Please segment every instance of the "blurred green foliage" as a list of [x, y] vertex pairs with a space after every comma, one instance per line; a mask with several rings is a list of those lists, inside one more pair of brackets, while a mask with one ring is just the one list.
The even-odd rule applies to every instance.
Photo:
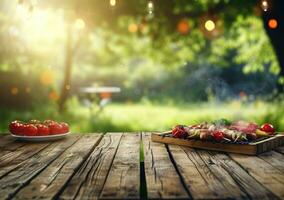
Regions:
[[171, 129], [175, 124], [192, 124], [224, 118], [231, 120], [244, 120], [256, 122], [260, 125], [266, 122], [272, 123], [278, 131], [283, 131], [284, 127], [283, 108], [284, 108], [283, 101], [277, 101], [272, 104], [266, 103], [261, 100], [257, 100], [252, 103], [246, 103], [238, 101], [232, 101], [228, 103], [208, 103], [184, 104], [175, 102], [164, 104], [155, 103], [145, 100], [139, 104], [135, 103], [121, 104], [113, 104], [106, 106], [102, 113], [97, 114], [97, 109], [91, 110], [82, 106], [76, 98], [72, 98], [68, 100], [68, 110], [63, 114], [58, 113], [57, 109], [51, 104], [42, 108], [33, 109], [28, 111], [21, 111], [2, 109], [1, 114], [0, 132], [7, 132], [9, 122], [16, 119], [27, 121], [31, 119], [51, 119], [68, 122], [71, 126], [71, 132], [76, 133], [101, 132], [114, 131], [163, 131]]
[[[283, 118], [276, 109], [280, 102], [271, 102], [275, 93], [277, 78], [280, 69], [271, 45], [264, 31], [261, 18], [254, 11], [257, 5], [256, 1], [203, 0], [190, 2], [186, 0], [172, 1], [154, 1], [154, 15], [147, 14], [147, 1], [141, 0], [135, 1], [131, 0], [119, 1], [116, 8], [111, 8], [108, 1], [94, 0], [61, 0], [42, 1], [37, 5], [31, 5], [28, 0], [20, 4], [15, 0], [1, 0], [0, 5], [0, 93], [1, 127], [5, 131], [8, 121], [18, 118], [24, 119], [37, 118], [41, 119], [50, 118], [71, 121], [74, 131], [133, 130], [159, 130], [166, 129], [177, 123], [197, 122], [222, 117], [235, 118], [228, 109], [239, 110], [229, 106], [245, 98], [247, 103], [254, 105], [258, 98], [265, 109], [258, 108], [257, 113], [254, 106], [243, 107], [245, 119], [254, 119], [260, 122], [272, 120], [279, 128], [283, 128]], [[87, 85], [106, 86], [119, 86], [123, 91], [112, 98], [121, 104], [109, 106], [99, 117], [94, 117], [76, 99], [80, 97], [79, 88]], [[62, 114], [58, 113], [56, 103], [63, 78], [64, 72], [66, 32], [68, 25], [72, 26], [73, 63], [70, 96], [66, 113]], [[216, 24], [216, 35], [204, 30], [204, 20], [213, 19]], [[188, 24], [188, 30], [184, 35], [176, 28], [182, 19]], [[79, 30], [76, 23], [78, 19], [85, 26]], [[221, 108], [214, 104], [208, 107], [212, 103], [224, 102]], [[11, 91], [15, 86], [18, 91], [15, 96]], [[156, 121], [149, 122], [149, 116], [153, 116]], [[51, 77], [43, 78], [47, 72]]]

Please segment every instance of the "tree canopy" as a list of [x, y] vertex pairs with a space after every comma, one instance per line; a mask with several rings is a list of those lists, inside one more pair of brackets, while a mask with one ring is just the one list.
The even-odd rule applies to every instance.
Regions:
[[[67, 33], [69, 28], [71, 40], [72, 58], [73, 67], [72, 72], [72, 79], [73, 85], [84, 84], [88, 81], [96, 80], [97, 84], [112, 85], [116, 84], [126, 88], [137, 89], [141, 84], [153, 89], [168, 82], [173, 75], [175, 80], [181, 80], [194, 70], [206, 67], [207, 74], [212, 69], [223, 69], [236, 66], [242, 68], [243, 73], [269, 73], [277, 76], [281, 70], [273, 49], [263, 27], [263, 22], [261, 16], [265, 9], [259, 1], [205, 0], [193, 1], [183, 0], [154, 0], [150, 1], [142, 0], [112, 0], [108, 1], [94, 0], [56, 0], [44, 1], [22, 0], [3, 0], [0, 4], [0, 21], [1, 27], [0, 38], [2, 46], [0, 53], [0, 69], [5, 71], [13, 69], [20, 70], [24, 73], [37, 72], [42, 77], [42, 70], [46, 73], [50, 71], [58, 75], [53, 83], [57, 84], [63, 81], [63, 68], [65, 62]], [[270, 4], [266, 9], [273, 9]], [[144, 80], [154, 80], [149, 83]]]

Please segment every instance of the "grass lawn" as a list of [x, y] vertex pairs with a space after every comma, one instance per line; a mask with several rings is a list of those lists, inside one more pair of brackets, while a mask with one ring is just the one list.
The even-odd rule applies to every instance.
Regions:
[[248, 104], [243, 104], [237, 100], [226, 104], [207, 103], [199, 104], [177, 105], [156, 105], [148, 103], [126, 104], [113, 104], [107, 105], [101, 113], [96, 115], [95, 111], [91, 112], [89, 109], [84, 107], [77, 103], [70, 103], [67, 110], [64, 114], [59, 114], [53, 107], [45, 110], [36, 110], [32, 112], [9, 112], [8, 117], [1, 121], [0, 127], [2, 132], [7, 132], [7, 125], [9, 121], [14, 119], [27, 120], [35, 118], [43, 120], [49, 118], [70, 123], [72, 132], [96, 132], [119, 131], [162, 131], [170, 129], [173, 126], [177, 124], [192, 124], [204, 121], [209, 121], [220, 118], [227, 118], [231, 120], [237, 120], [242, 119], [262, 123], [267, 121], [275, 125], [278, 130], [284, 130], [284, 117], [276, 105], [266, 103], [259, 101]]
[[[209, 121], [220, 118], [227, 118], [231, 120], [236, 120], [243, 119], [260, 123], [267, 120], [266, 119], [269, 114], [270, 105], [261, 103], [261, 102], [248, 105], [242, 105], [238, 102], [231, 102], [233, 103], [220, 105], [212, 104], [200, 104], [192, 105], [174, 106], [152, 105], [143, 105], [139, 104], [129, 105], [122, 105], [118, 104], [110, 105], [106, 108], [104, 112], [98, 120], [99, 123], [100, 119], [107, 119], [112, 125], [115, 130], [126, 130], [139, 131], [143, 130], [147, 131], [158, 130], [167, 130], [176, 124], [192, 124], [204, 121]], [[284, 117], [282, 117], [275, 124], [283, 129], [284, 122], [283, 124]], [[100, 125], [96, 123], [96, 119], [93, 119], [95, 124]]]

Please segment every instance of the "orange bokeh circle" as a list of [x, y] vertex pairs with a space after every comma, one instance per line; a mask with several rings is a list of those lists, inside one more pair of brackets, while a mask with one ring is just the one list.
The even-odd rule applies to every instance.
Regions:
[[190, 28], [187, 20], [183, 19], [182, 20], [178, 22], [177, 27], [178, 32], [181, 34], [186, 34], [188, 33]]
[[277, 20], [275, 19], [270, 19], [268, 22], [268, 24], [269, 28], [273, 29], [277, 28], [278, 24]]

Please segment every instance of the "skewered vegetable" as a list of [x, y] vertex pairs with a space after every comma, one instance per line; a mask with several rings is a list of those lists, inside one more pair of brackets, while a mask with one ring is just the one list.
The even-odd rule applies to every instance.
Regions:
[[182, 125], [178, 125], [174, 127], [172, 131], [172, 135], [175, 137], [180, 138], [184, 138], [188, 136], [187, 132], [186, 132], [184, 127], [186, 127]]
[[268, 137], [269, 135], [269, 134], [259, 129], [257, 129], [255, 133], [256, 133], [257, 137]]
[[182, 138], [195, 139], [206, 140], [210, 140], [218, 142], [227, 141], [235, 142], [240, 141], [252, 141], [258, 138], [268, 137], [275, 134], [275, 130], [273, 126], [267, 123], [261, 126], [261, 128], [255, 123], [248, 122], [242, 121], [231, 122], [225, 119], [219, 119], [221, 120], [216, 120], [211, 123], [206, 122], [189, 126], [179, 125], [175, 126], [172, 130], [173, 137]]
[[275, 133], [275, 129], [274, 129], [273, 125], [269, 124], [270, 123], [266, 123], [261, 126], [261, 130], [267, 133], [271, 134]]

